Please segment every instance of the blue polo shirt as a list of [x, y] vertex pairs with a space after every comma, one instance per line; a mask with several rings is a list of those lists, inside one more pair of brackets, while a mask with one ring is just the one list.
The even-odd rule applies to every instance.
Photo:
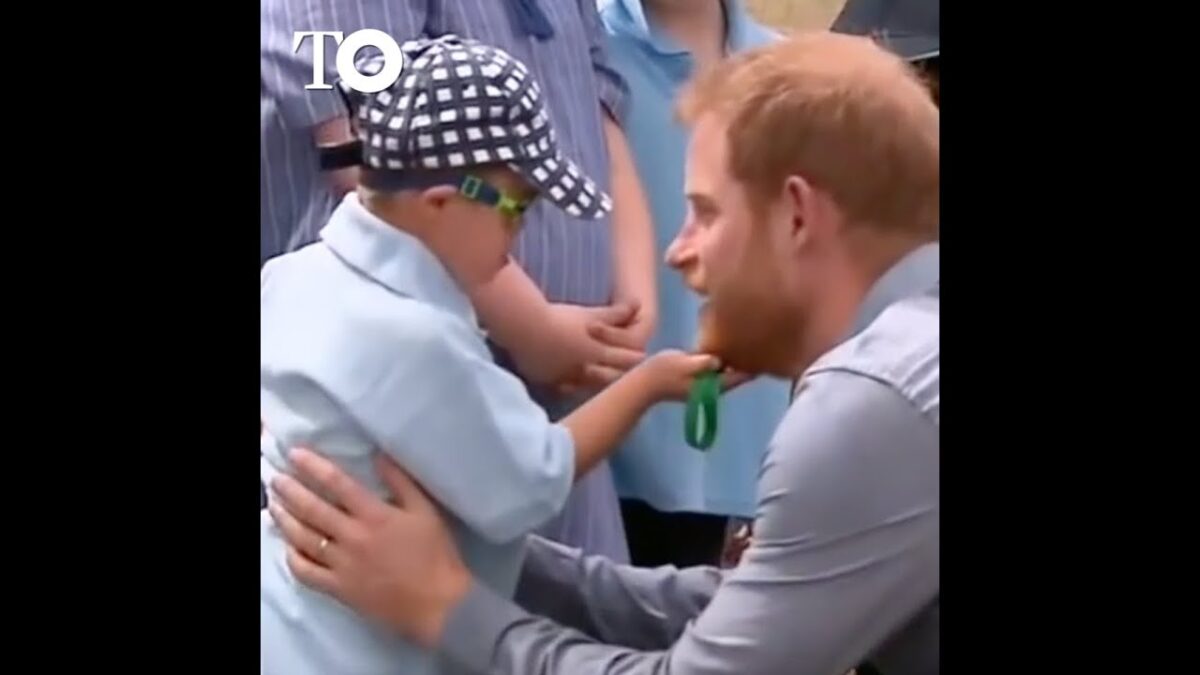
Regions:
[[[479, 580], [507, 596], [514, 591], [522, 559], [522, 536], [556, 514], [565, 502], [574, 474], [574, 444], [566, 428], [552, 423], [515, 376], [495, 365], [468, 299], [436, 257], [415, 238], [377, 219], [352, 192], [340, 203], [316, 243], [268, 262], [261, 272], [260, 377], [263, 436], [262, 480], [268, 484], [276, 473], [289, 471], [286, 449], [305, 446], [321, 452], [380, 495], [388, 494], [372, 467], [371, 455], [377, 448], [395, 458], [447, 511], [465, 561]], [[261, 527], [261, 633], [264, 673], [284, 675], [332, 675], [373, 672], [436, 673], [424, 654], [324, 595], [307, 589], [293, 579], [285, 563], [286, 546], [265, 511]]]
[[[657, 404], [641, 421], [611, 461], [619, 495], [642, 499], [661, 511], [684, 511], [746, 517], [754, 515], [754, 490], [764, 449], [788, 405], [788, 384], [766, 380], [753, 382], [721, 398], [718, 439], [706, 453], [685, 445], [683, 434], [683, 406], [676, 404]], [[684, 166], [689, 132], [674, 120], [674, 99], [693, 73], [693, 60], [689, 53], [651, 26], [639, 0], [613, 0], [600, 8], [609, 36], [608, 52], [611, 64], [629, 84], [630, 92], [625, 129], [653, 216], [657, 251], [660, 259], [685, 219]], [[663, 265], [658, 266], [659, 326], [648, 350], [695, 347], [701, 299], [683, 285], [680, 275]], [[725, 1], [728, 51], [734, 52], [768, 43], [776, 36], [753, 20], [738, 0]]]

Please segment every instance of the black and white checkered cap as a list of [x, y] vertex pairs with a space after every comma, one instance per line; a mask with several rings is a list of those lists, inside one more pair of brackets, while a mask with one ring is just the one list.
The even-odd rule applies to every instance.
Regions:
[[[571, 215], [588, 220], [601, 217], [612, 209], [611, 199], [576, 164], [561, 153], [538, 85], [524, 64], [502, 50], [453, 35], [432, 39], [412, 40], [401, 45], [405, 63], [394, 85], [372, 95], [351, 91], [339, 82], [351, 110], [362, 146], [363, 165], [375, 171], [456, 170], [490, 164], [505, 163], [529, 180], [544, 197]], [[378, 74], [384, 65], [380, 55], [358, 61], [358, 71], [366, 75]]]

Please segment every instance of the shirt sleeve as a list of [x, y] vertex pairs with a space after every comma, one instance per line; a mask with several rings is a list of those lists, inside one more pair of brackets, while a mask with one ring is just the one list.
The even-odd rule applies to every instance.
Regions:
[[[297, 47], [296, 38], [298, 33], [316, 31], [343, 31], [343, 38], [359, 28], [387, 26], [393, 38], [400, 42], [422, 33], [426, 22], [428, 0], [391, 0], [367, 11], [381, 13], [377, 16], [366, 17], [370, 26], [363, 26], [361, 17], [353, 13], [353, 8], [343, 7], [339, 14], [333, 11], [330, 3], [301, 0], [273, 0], [263, 2], [260, 30], [261, 58], [261, 87], [273, 99], [287, 125], [296, 129], [312, 128], [346, 113], [340, 97], [334, 89], [306, 89], [314, 80], [315, 48], [316, 36], [306, 36]], [[338, 78], [335, 60], [337, 45], [332, 37], [323, 37], [324, 83], [332, 86]]]
[[[935, 600], [939, 584], [938, 427], [888, 385], [845, 371], [832, 371], [809, 378], [773, 440], [760, 478], [755, 540], [738, 567], [730, 572], [705, 608], [670, 647], [656, 652], [603, 644], [597, 638], [534, 615], [477, 586], [450, 618], [441, 648], [450, 658], [477, 671], [516, 675], [702, 675], [765, 675], [785, 672], [794, 675], [823, 675], [848, 671]], [[586, 599], [601, 616], [627, 605], [618, 593], [597, 586]], [[668, 587], [678, 577], [666, 574], [659, 583]], [[683, 617], [664, 616], [665, 621], [678, 623]]]
[[629, 93], [627, 81], [611, 63], [607, 55], [607, 33], [598, 12], [596, 0], [578, 0], [581, 17], [588, 38], [590, 54], [601, 104], [618, 125], [623, 126], [627, 110], [627, 102]]
[[[320, 386], [349, 414], [378, 448], [395, 458], [433, 498], [483, 538], [498, 543], [510, 542], [541, 525], [564, 506], [574, 475], [574, 440], [566, 428], [550, 421], [545, 411], [532, 401], [519, 379], [493, 363], [482, 336], [465, 322], [415, 304], [405, 316], [354, 316], [338, 329], [340, 345], [324, 345], [322, 361], [311, 369]], [[272, 389], [288, 389], [275, 383]]]
[[618, 564], [602, 556], [584, 556], [579, 550], [532, 535], [527, 542], [525, 560], [515, 597], [517, 604], [531, 613], [549, 618], [606, 643], [642, 649], [666, 649], [677, 639], [687, 625], [709, 602], [721, 582], [722, 572], [714, 567], [697, 567], [681, 570], [668, 566], [651, 569]]

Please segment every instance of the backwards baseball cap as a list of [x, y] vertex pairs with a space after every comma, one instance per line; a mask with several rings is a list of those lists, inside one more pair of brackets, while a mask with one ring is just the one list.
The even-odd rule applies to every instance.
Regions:
[[[362, 165], [361, 181], [370, 188], [394, 189], [419, 185], [422, 174], [467, 173], [473, 166], [506, 165], [527, 179], [541, 195], [570, 215], [588, 220], [601, 217], [612, 209], [612, 201], [575, 162], [561, 154], [539, 86], [524, 64], [500, 49], [454, 35], [447, 35], [434, 39], [417, 39], [400, 45], [405, 62], [397, 82], [377, 93], [358, 92], [339, 80], [338, 87], [348, 107], [358, 142], [332, 149], [323, 160], [324, 169]], [[355, 66], [364, 75], [374, 75], [384, 68], [381, 56], [360, 59]]]

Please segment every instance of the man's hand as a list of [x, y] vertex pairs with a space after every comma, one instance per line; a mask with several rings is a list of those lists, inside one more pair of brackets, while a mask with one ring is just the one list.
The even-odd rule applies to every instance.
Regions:
[[357, 611], [394, 628], [428, 649], [436, 646], [450, 613], [468, 593], [472, 580], [458, 554], [447, 527], [432, 501], [389, 457], [376, 456], [376, 467], [392, 495], [395, 507], [378, 498], [329, 461], [307, 450], [292, 450], [290, 459], [299, 477], [331, 497], [341, 508], [329, 504], [290, 476], [280, 475], [271, 482], [273, 494], [268, 509], [289, 545], [287, 564], [297, 579], [307, 585], [332, 596]]

